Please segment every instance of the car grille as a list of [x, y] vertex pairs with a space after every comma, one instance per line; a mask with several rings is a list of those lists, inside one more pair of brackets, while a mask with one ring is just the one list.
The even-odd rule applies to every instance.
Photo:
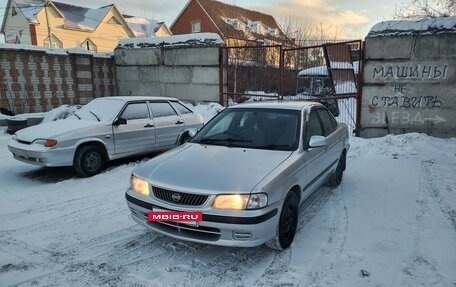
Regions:
[[167, 202], [178, 205], [187, 206], [202, 206], [207, 200], [209, 196], [205, 195], [185, 193], [168, 190], [156, 187], [152, 187], [154, 196], [158, 199]]

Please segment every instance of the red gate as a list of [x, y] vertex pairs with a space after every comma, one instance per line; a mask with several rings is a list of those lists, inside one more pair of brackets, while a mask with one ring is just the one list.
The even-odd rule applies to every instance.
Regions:
[[360, 100], [361, 94], [362, 40], [333, 43], [327, 43], [320, 45], [285, 49], [281, 46], [260, 46], [220, 47], [220, 80], [222, 84], [220, 90], [220, 102], [226, 106], [244, 102], [279, 100], [293, 101], [297, 100], [318, 101], [338, 110], [338, 121], [346, 123], [352, 131], [358, 131]]

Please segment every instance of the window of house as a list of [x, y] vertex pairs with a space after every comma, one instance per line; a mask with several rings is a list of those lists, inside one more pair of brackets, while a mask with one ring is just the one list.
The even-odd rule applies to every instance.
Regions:
[[192, 28], [192, 33], [197, 33], [201, 32], [201, 22], [200, 20], [196, 20], [191, 22]]
[[81, 47], [89, 51], [96, 52], [97, 52], [97, 47], [94, 42], [93, 43], [90, 39], [86, 39], [81, 45]]
[[48, 36], [43, 42], [44, 47], [51, 48], [63, 48], [63, 44], [62, 43], [58, 38], [53, 35], [52, 36], [52, 42]]
[[16, 11], [15, 7], [12, 7], [12, 14], [10, 15], [14, 16], [17, 15], [17, 11]]

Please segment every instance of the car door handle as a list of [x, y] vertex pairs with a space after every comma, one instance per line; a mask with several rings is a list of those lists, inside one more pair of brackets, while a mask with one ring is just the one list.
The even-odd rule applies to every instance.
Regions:
[[174, 123], [177, 125], [182, 124], [185, 122], [183, 120], [179, 120]]
[[143, 126], [146, 128], [154, 127], [154, 125], [152, 124], [147, 124]]

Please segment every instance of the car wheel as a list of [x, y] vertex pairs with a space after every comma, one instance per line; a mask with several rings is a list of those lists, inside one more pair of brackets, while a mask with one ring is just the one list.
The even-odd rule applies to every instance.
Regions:
[[329, 178], [328, 181], [328, 185], [331, 187], [335, 187], [339, 186], [342, 180], [343, 174], [345, 167], [345, 161], [346, 159], [345, 152], [344, 152], [339, 160], [338, 164], [335, 171], [334, 172]]
[[298, 217], [299, 201], [298, 197], [295, 192], [290, 191], [288, 194], [284, 202], [280, 216], [279, 222], [276, 231], [275, 237], [265, 243], [269, 247], [273, 249], [280, 250], [284, 250], [288, 248], [292, 243], [297, 229]]
[[103, 151], [99, 147], [93, 146], [83, 146], [77, 150], [74, 161], [74, 168], [78, 175], [82, 177], [89, 177], [99, 173], [104, 167], [106, 162]]

